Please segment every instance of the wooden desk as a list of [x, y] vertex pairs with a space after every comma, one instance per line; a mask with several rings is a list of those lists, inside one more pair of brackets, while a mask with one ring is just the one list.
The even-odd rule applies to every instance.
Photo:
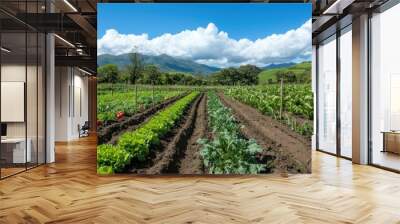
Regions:
[[[30, 138], [29, 137], [25, 143], [25, 138], [4, 138], [6, 139], [1, 139], [2, 160], [3, 159], [5, 159], [7, 163], [20, 163], [31, 162], [31, 147], [32, 143]], [[26, 142], [28, 143], [25, 152], [25, 146]]]
[[383, 151], [381, 152], [390, 152], [398, 154], [400, 154], [400, 131], [388, 131], [384, 132], [380, 132], [383, 133]]

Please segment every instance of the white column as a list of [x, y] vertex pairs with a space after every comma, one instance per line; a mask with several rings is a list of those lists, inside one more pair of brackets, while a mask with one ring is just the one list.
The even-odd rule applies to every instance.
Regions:
[[313, 127], [312, 144], [312, 150], [316, 150], [316, 126], [317, 118], [316, 101], [317, 103], [316, 94], [317, 87], [316, 78], [317, 78], [316, 75], [317, 74], [316, 69], [316, 57], [317, 52], [316, 47], [314, 44], [312, 47], [312, 87], [314, 103], [314, 112]]
[[353, 31], [352, 38], [352, 71], [353, 75], [352, 84], [352, 93], [353, 97], [352, 104], [352, 157], [354, 163], [363, 164], [368, 164], [368, 16], [365, 14], [353, 19], [352, 30]]
[[46, 104], [46, 116], [47, 114], [46, 121], [46, 146], [47, 144], [46, 151], [46, 163], [51, 163], [55, 161], [55, 147], [54, 143], [55, 129], [55, 49], [55, 43], [53, 34], [47, 34], [46, 41], [47, 48], [46, 57], [47, 66], [46, 77], [46, 95], [47, 99]]

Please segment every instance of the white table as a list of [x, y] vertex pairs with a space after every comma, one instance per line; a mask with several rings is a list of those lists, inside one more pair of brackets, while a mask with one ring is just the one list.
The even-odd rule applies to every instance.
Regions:
[[[14, 145], [13, 150], [13, 163], [22, 163], [31, 162], [31, 148], [32, 142], [30, 138], [27, 138], [25, 143], [25, 138], [4, 138], [6, 139], [1, 139], [1, 144], [8, 145]], [[25, 146], [26, 142], [28, 143], [26, 149], [27, 149], [25, 152]]]

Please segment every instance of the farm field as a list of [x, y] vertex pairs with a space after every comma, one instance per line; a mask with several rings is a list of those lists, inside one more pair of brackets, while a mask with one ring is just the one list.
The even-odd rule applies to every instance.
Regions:
[[186, 91], [182, 88], [157, 88], [153, 89], [145, 86], [139, 86], [137, 87], [129, 85], [118, 85], [100, 84], [98, 87], [98, 95], [97, 93], [98, 101], [98, 121], [105, 122], [115, 121], [123, 117], [130, 116], [147, 108], [153, 105], [180, 94]]
[[[284, 85], [282, 98], [280, 85], [254, 86], [204, 86], [200, 87], [186, 86], [139, 86], [138, 96], [149, 100], [142, 104], [146, 100], [138, 100], [140, 106], [135, 106], [135, 86], [126, 84], [124, 88], [107, 85], [99, 85], [99, 99], [103, 99], [102, 114], [115, 113], [120, 104], [124, 105], [124, 114], [130, 114], [118, 119], [116, 114], [114, 119], [104, 120], [98, 130], [99, 145], [98, 149], [98, 173], [103, 174], [121, 173], [144, 174], [252, 174], [278, 172], [287, 173], [303, 173], [310, 172], [310, 137], [312, 133], [312, 118], [313, 114], [311, 90], [308, 84]], [[110, 100], [117, 95], [119, 102], [113, 107], [106, 104]]]
[[225, 94], [237, 100], [255, 108], [264, 114], [270, 116], [275, 119], [280, 121], [289, 127], [294, 131], [306, 137], [311, 137], [313, 130], [313, 94], [309, 84], [291, 84], [282, 86], [278, 85], [270, 85], [255, 87], [232, 87], [223, 89]]
[[[173, 5], [171, 10], [158, 10], [153, 13], [132, 13], [136, 10], [143, 12], [140, 5], [132, 4], [129, 12], [104, 5], [104, 12], [114, 12], [136, 21], [146, 21], [146, 26], [134, 25], [126, 26], [116, 23], [111, 26], [99, 23], [107, 28], [99, 35], [97, 56], [98, 108], [98, 160], [97, 167], [100, 174], [128, 173], [138, 175], [181, 174], [198, 175], [250, 175], [276, 173], [311, 173], [311, 141], [313, 134], [314, 94], [311, 89], [312, 53], [312, 20], [308, 10], [290, 11], [284, 10], [280, 13], [287, 19], [273, 18], [280, 9], [271, 4], [262, 4], [249, 8], [235, 4], [202, 4], [193, 8], [188, 4]], [[226, 12], [222, 18], [214, 12]], [[152, 15], [151, 19], [143, 20], [147, 15]], [[275, 13], [265, 13], [270, 10]], [[157, 20], [152, 19], [157, 14]]]

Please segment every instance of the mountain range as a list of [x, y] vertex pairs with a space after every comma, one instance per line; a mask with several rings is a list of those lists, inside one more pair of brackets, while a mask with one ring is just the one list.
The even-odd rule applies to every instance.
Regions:
[[[202, 64], [196, 62], [191, 60], [174, 57], [164, 54], [156, 56], [146, 55], [140, 54], [144, 64], [154, 64], [158, 66], [162, 72], [179, 72], [195, 74], [200, 74], [207, 75], [219, 71], [221, 68], [214, 67]], [[98, 55], [97, 59], [98, 67], [107, 64], [116, 64], [121, 70], [130, 63], [129, 54], [114, 55], [108, 54]], [[260, 68], [264, 70], [269, 69], [274, 69], [290, 67], [297, 63], [288, 62], [290, 63], [273, 64]]]
[[282, 68], [290, 67], [296, 64], [297, 63], [290, 62], [289, 63], [273, 64], [267, 65], [269, 66], [262, 67], [263, 70], [267, 69]]
[[[144, 64], [154, 64], [158, 66], [161, 71], [168, 72], [180, 72], [196, 74], [209, 74], [221, 70], [218, 68], [209, 66], [202, 64], [200, 64], [190, 60], [174, 57], [164, 54], [156, 56], [144, 55], [140, 55], [142, 59]], [[108, 54], [98, 55], [97, 59], [98, 67], [107, 64], [115, 64], [121, 69], [130, 63], [129, 54], [113, 55]]]

